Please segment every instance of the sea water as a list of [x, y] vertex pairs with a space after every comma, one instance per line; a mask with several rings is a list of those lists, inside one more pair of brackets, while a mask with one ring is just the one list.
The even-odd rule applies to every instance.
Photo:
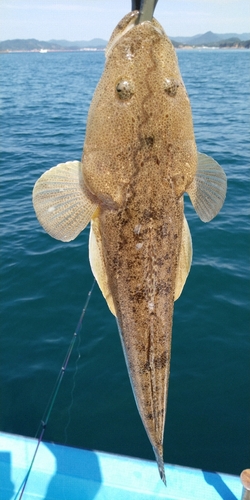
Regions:
[[[177, 52], [181, 70], [191, 101], [198, 150], [213, 156], [225, 170], [228, 180], [227, 198], [219, 215], [207, 225], [201, 222], [186, 197], [185, 209], [193, 240], [193, 265], [182, 295], [175, 305], [170, 383], [164, 445], [164, 457], [166, 462], [237, 474], [250, 465], [248, 428], [250, 387], [249, 380], [249, 135], [250, 112], [249, 101], [249, 51], [187, 50]], [[88, 293], [93, 281], [88, 258], [88, 228], [71, 243], [62, 243], [49, 237], [39, 225], [32, 206], [32, 188], [38, 177], [47, 169], [61, 162], [80, 160], [89, 105], [104, 64], [104, 53], [13, 53], [0, 55], [1, 73], [1, 235], [1, 431], [34, 436], [42, 418]], [[110, 313], [96, 284], [83, 323], [81, 335], [77, 340], [45, 433], [45, 439], [64, 444], [153, 459], [153, 453], [137, 411], [129, 381], [114, 317]]]

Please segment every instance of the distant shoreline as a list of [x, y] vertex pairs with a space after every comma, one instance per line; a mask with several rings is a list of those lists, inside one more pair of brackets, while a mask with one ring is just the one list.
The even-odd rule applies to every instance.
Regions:
[[[23, 53], [39, 53], [43, 54], [48, 53], [61, 53], [92, 52], [90, 53], [99, 52], [105, 52], [105, 48], [81, 48], [83, 49], [71, 50], [58, 50], [48, 49], [40, 50], [36, 49], [30, 50], [0, 50], [0, 54], [11, 54], [16, 53], [14, 54]], [[175, 48], [175, 50], [193, 50], [200, 51], [213, 50], [217, 51], [226, 50], [249, 50], [249, 47], [235, 46], [216, 47], [202, 46], [180, 46]]]
[[48, 49], [40, 50], [36, 49], [30, 50], [0, 50], [0, 53], [10, 53], [8, 54], [15, 53], [60, 53], [64, 53], [83, 52], [92, 52], [90, 53], [97, 52], [104, 52], [105, 50], [105, 48], [95, 49], [97, 48], [89, 49], [91, 48], [87, 48], [85, 49], [69, 50], [65, 49], [65, 50]]
[[[22, 53], [27, 52], [32, 53], [63, 52], [96, 52], [105, 51], [108, 41], [101, 38], [95, 38], [91, 40], [81, 40], [73, 41], [52, 39], [48, 41], [33, 39], [16, 39], [0, 41], [0, 53]], [[228, 49], [250, 49], [250, 33], [245, 33], [239, 34], [235, 33], [217, 34], [209, 31], [201, 35], [197, 35], [190, 37], [169, 37], [175, 49], [187, 50]]]

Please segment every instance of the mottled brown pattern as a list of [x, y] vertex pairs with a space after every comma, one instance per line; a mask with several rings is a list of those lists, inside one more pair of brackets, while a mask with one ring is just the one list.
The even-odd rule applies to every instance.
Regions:
[[[125, 17], [116, 29], [109, 45], [105, 69], [90, 108], [83, 160], [83, 174], [86, 185], [99, 202], [100, 209], [99, 224], [104, 262], [119, 324], [122, 342], [137, 406], [161, 470], [162, 448], [171, 352], [171, 337], [176, 269], [180, 250], [183, 219], [183, 206], [182, 195], [195, 174], [197, 161], [190, 105], [180, 74], [174, 49], [157, 21], [135, 26], [128, 32], [117, 38], [133, 18], [134, 14]], [[121, 99], [117, 93], [117, 85], [123, 89], [124, 81], [129, 82], [133, 91], [128, 99]]]

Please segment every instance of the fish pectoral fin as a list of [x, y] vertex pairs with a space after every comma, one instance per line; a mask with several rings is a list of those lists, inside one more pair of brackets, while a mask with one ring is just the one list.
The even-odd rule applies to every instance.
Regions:
[[181, 245], [178, 263], [176, 273], [175, 289], [175, 293], [174, 300], [177, 300], [181, 294], [191, 267], [192, 259], [192, 241], [188, 223], [184, 215], [183, 221], [182, 232]]
[[116, 316], [116, 314], [112, 295], [109, 286], [108, 281], [103, 254], [101, 236], [99, 228], [99, 224], [98, 215], [99, 209], [98, 209], [91, 220], [91, 224], [89, 240], [89, 255], [90, 265], [94, 276], [104, 297], [111, 312]]
[[198, 162], [197, 171], [195, 177], [187, 190], [195, 210], [200, 218], [204, 222], [208, 222], [216, 216], [220, 210], [224, 202], [227, 188], [227, 181], [225, 173], [218, 163], [210, 157], [202, 153], [198, 153]]
[[53, 237], [64, 242], [73, 240], [87, 225], [96, 209], [97, 205], [89, 197], [83, 181], [81, 168], [82, 164], [78, 161], [63, 163], [56, 166], [47, 171], [39, 178], [34, 187], [33, 192], [33, 204], [38, 219], [45, 231]]

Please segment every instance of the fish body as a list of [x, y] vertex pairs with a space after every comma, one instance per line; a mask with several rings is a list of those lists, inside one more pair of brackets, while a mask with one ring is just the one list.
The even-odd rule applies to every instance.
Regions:
[[165, 483], [162, 445], [166, 410], [171, 351], [172, 322], [174, 302], [180, 295], [190, 269], [192, 257], [192, 242], [184, 211], [183, 193], [188, 192], [195, 209], [202, 220], [207, 222], [217, 214], [224, 201], [226, 190], [226, 177], [220, 166], [211, 158], [197, 153], [190, 104], [180, 73], [174, 48], [160, 25], [155, 19], [137, 24], [138, 11], [126, 15], [113, 32], [106, 50], [106, 65], [90, 106], [82, 162], [76, 161], [58, 165], [42, 175], [34, 187], [33, 201], [38, 219], [49, 234], [63, 241], [72, 240], [91, 221], [89, 252], [91, 267], [111, 311], [116, 316], [128, 370], [138, 410], [155, 453], [161, 477]]
[[[181, 247], [182, 230], [184, 218], [182, 195], [196, 172], [197, 156], [190, 105], [179, 70], [173, 46], [155, 20], [149, 23], [139, 24], [124, 34], [124, 27], [119, 27], [107, 50], [108, 54], [104, 73], [95, 93], [90, 109], [82, 163], [85, 185], [101, 201], [97, 222], [91, 225], [101, 248], [111, 294], [133, 389], [139, 412], [156, 455], [163, 477], [162, 456], [162, 447], [170, 362], [172, 323], [177, 265]], [[118, 92], [120, 86], [124, 96], [120, 96]], [[135, 16], [128, 15], [127, 22]]]

